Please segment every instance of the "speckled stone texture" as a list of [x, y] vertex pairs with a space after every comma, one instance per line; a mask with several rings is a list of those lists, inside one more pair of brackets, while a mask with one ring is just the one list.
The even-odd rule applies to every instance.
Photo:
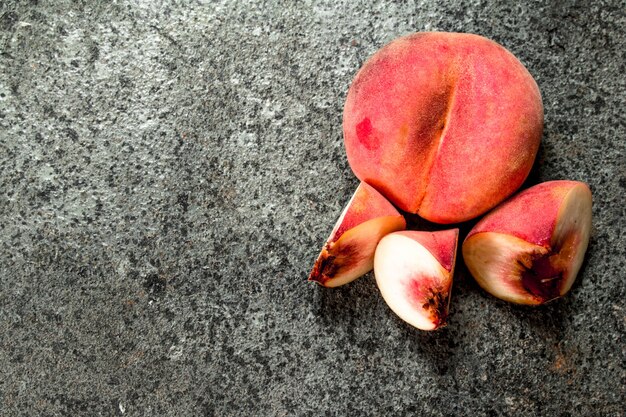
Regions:
[[[623, 416], [626, 393], [625, 216], [626, 172], [625, 2], [621, 1], [512, 2], [423, 0], [419, 2], [309, 1], [19, 1], [0, 1], [0, 416], [463, 416]], [[508, 305], [485, 294], [461, 266], [456, 275], [449, 327], [431, 334], [413, 329], [394, 316], [380, 297], [371, 274], [338, 290], [323, 289], [305, 281], [310, 268], [341, 210], [357, 185], [346, 161], [341, 128], [343, 100], [352, 78], [366, 57], [397, 36], [424, 29], [480, 33], [499, 42], [516, 54], [536, 78], [544, 97], [546, 123], [541, 153], [529, 182], [562, 178], [588, 181], [594, 193], [594, 228], [587, 260], [570, 295], [536, 310]]]

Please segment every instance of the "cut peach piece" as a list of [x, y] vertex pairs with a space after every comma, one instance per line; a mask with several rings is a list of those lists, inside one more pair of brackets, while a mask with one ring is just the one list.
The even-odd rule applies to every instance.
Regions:
[[407, 226], [404, 218], [391, 203], [372, 187], [362, 181], [341, 215], [315, 263], [308, 279], [326, 287], [336, 287], [350, 282], [372, 270], [375, 248], [381, 238], [387, 234], [398, 230], [402, 230]]
[[377, 284], [386, 303], [400, 318], [416, 328], [424, 330], [434, 330], [446, 324], [448, 313], [458, 239], [458, 229], [433, 232], [407, 231], [391, 233], [383, 238], [376, 249], [374, 264], [374, 271]]
[[539, 146], [543, 128], [543, 108], [540, 91], [532, 76], [518, 59], [499, 44], [478, 35], [440, 32], [415, 34], [396, 39], [369, 58], [357, 74], [348, 92], [343, 115], [343, 131], [348, 161], [356, 176], [374, 187], [399, 208], [437, 223], [454, 223], [472, 219], [494, 207], [519, 188], [530, 173]]
[[480, 221], [469, 233], [463, 244], [462, 252], [467, 267], [482, 288], [496, 297], [518, 304], [538, 305], [563, 296], [569, 291], [581, 266], [588, 245], [592, 219], [592, 196], [589, 187], [585, 183], [574, 181], [550, 181], [529, 188], [502, 204]]

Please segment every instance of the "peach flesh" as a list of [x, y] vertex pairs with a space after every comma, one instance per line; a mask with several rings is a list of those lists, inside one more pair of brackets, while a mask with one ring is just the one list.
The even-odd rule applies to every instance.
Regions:
[[591, 226], [591, 192], [586, 184], [574, 181], [551, 181], [531, 187], [499, 206], [474, 227], [463, 244], [463, 255], [469, 270], [483, 288], [494, 296], [516, 303], [534, 305], [542, 304], [565, 295], [571, 287], [581, 266], [588, 243]]
[[449, 302], [450, 289], [447, 285], [443, 285], [436, 280], [423, 277], [417, 274], [410, 279], [408, 287], [408, 295], [413, 308], [423, 310], [426, 317], [432, 324], [434, 329], [444, 326], [447, 321]]
[[380, 239], [387, 234], [405, 228], [406, 222], [403, 216], [378, 192], [372, 187], [365, 183], [361, 183], [341, 214], [314, 265], [309, 277], [309, 281], [314, 281], [325, 287], [335, 287], [346, 284], [370, 271], [373, 266], [373, 259], [376, 246]]
[[458, 229], [434, 232], [409, 231], [390, 233], [381, 240], [376, 250], [374, 265], [376, 281], [383, 297], [390, 308], [402, 319], [413, 326], [423, 330], [433, 330], [445, 325], [448, 313], [458, 237]]
[[453, 223], [471, 219], [489, 210], [514, 192], [525, 181], [536, 155], [543, 130], [543, 107], [539, 90], [530, 73], [510, 52], [494, 42], [476, 35], [455, 33], [419, 33], [397, 39], [374, 54], [360, 69], [349, 90], [344, 109], [343, 124], [344, 138], [349, 164], [358, 178], [371, 184], [399, 208], [438, 223]]

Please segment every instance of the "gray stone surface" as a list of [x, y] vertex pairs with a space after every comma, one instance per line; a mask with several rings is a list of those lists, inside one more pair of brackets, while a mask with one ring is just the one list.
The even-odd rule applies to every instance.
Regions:
[[[0, 2], [0, 416], [184, 416], [342, 416], [421, 415], [444, 416], [620, 416], [625, 414], [625, 264], [626, 125], [624, 121], [626, 43], [624, 1], [504, 3], [480, 0], [367, 2], [359, 1], [293, 2], [249, 1], [6, 1]], [[435, 333], [419, 332], [394, 317], [379, 295], [371, 274], [343, 288], [328, 291], [305, 281], [320, 247], [357, 183], [346, 162], [341, 133], [342, 102], [352, 77], [369, 54], [397, 36], [422, 29], [481, 33], [505, 45], [527, 65], [543, 92], [546, 122], [540, 158], [529, 182], [561, 178], [588, 181], [594, 193], [594, 229], [585, 267], [568, 297], [540, 309], [514, 307], [484, 294], [462, 267], [457, 273], [449, 327]]]

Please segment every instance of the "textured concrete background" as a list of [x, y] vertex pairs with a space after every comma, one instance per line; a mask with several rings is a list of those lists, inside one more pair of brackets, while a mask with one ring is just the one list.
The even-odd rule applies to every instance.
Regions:
[[[184, 416], [341, 416], [421, 415], [444, 416], [623, 416], [626, 391], [625, 191], [626, 5], [623, 1], [504, 3], [485, 1], [362, 2], [110, 1], [0, 1], [0, 416]], [[594, 193], [594, 229], [586, 264], [568, 297], [539, 309], [517, 308], [486, 295], [461, 267], [456, 277], [449, 327], [432, 334], [417, 331], [396, 318], [380, 298], [371, 274], [339, 290], [324, 290], [305, 280], [324, 239], [357, 184], [346, 162], [341, 133], [342, 104], [351, 79], [364, 60], [378, 48], [399, 35], [422, 30], [466, 31], [492, 37], [516, 54], [536, 78], [544, 97], [546, 125], [539, 161], [530, 181], [564, 178], [588, 181]]]

